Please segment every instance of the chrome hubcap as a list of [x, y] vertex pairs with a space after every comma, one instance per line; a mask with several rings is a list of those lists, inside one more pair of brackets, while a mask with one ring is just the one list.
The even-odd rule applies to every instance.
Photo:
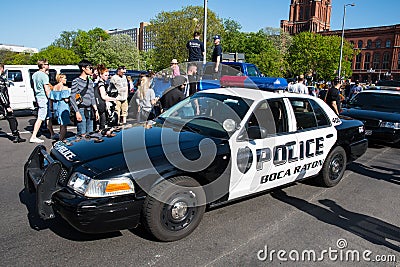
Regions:
[[171, 215], [174, 220], [179, 220], [184, 219], [187, 213], [188, 207], [186, 203], [184, 202], [178, 202], [174, 204], [171, 210]]
[[339, 173], [341, 169], [339, 160], [337, 159], [333, 161], [332, 164], [332, 171], [334, 174], [338, 174]]

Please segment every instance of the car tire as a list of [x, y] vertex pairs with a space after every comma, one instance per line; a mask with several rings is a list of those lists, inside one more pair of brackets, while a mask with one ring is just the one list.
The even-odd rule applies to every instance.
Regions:
[[200, 222], [205, 211], [205, 194], [203, 189], [199, 183], [191, 177], [184, 176], [180, 176], [163, 181], [152, 188], [145, 200], [143, 210], [143, 223], [146, 229], [157, 239], [161, 241], [175, 241], [183, 238], [193, 232]]
[[336, 185], [340, 182], [343, 177], [346, 168], [347, 160], [346, 152], [342, 147], [338, 146], [333, 149], [328, 155], [324, 163], [322, 170], [317, 178], [317, 182], [323, 186], [328, 187], [332, 187]]

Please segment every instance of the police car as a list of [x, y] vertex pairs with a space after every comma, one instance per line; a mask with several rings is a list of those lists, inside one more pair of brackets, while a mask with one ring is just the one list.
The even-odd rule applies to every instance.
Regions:
[[327, 187], [335, 186], [342, 179], [347, 163], [363, 155], [367, 148], [363, 124], [356, 120], [340, 118], [320, 99], [307, 95], [239, 88], [218, 88], [199, 92], [183, 100], [152, 121], [123, 128], [113, 128], [72, 138], [56, 143], [49, 152], [41, 145], [35, 148], [25, 165], [25, 189], [36, 194], [38, 215], [45, 220], [59, 215], [79, 231], [90, 233], [107, 232], [132, 228], [141, 223], [157, 239], [163, 241], [174, 241], [189, 235], [198, 225], [207, 207], [214, 207], [244, 197], [315, 176], [316, 181]]

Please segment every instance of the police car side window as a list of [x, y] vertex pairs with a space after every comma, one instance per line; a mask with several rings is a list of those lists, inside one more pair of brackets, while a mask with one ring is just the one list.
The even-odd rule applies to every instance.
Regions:
[[[266, 101], [261, 102], [254, 110], [252, 114], [247, 122], [246, 127], [248, 133], [256, 128], [260, 128], [260, 136], [252, 139], [261, 139], [275, 134], [282, 133], [287, 131], [287, 118], [285, 109], [282, 100], [269, 100], [268, 102]], [[249, 136], [253, 136], [250, 133]]]
[[311, 99], [309, 101], [314, 111], [317, 122], [317, 126], [319, 127], [326, 126], [330, 125], [330, 121], [325, 113], [318, 103]]
[[298, 98], [300, 99], [290, 99], [290, 102], [292, 106], [295, 116], [297, 123], [297, 130], [302, 130], [312, 128], [314, 128], [318, 126], [315, 114], [310, 103], [309, 103], [308, 99], [302, 99]]

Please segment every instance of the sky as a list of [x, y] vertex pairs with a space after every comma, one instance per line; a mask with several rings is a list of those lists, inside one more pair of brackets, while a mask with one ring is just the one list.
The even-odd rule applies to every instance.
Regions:
[[[2, 23], [0, 33], [0, 44], [11, 44], [40, 49], [45, 48], [58, 38], [63, 31], [89, 30], [98, 27], [106, 30], [113, 29], [127, 29], [139, 27], [140, 22], [148, 22], [161, 12], [181, 10], [184, 6], [203, 6], [205, 0], [143, 0], [139, 1], [133, 0], [122, 0], [114, 1], [94, 0], [90, 1], [84, 0], [47, 1], [43, 0], [7, 0], [0, 3]], [[208, 8], [215, 13], [219, 18], [236, 20], [241, 26], [243, 32], [255, 32], [266, 27], [279, 28], [281, 20], [289, 20], [289, 9], [291, 0], [208, 0]], [[355, 3], [354, 7], [346, 7], [346, 14], [345, 29], [360, 28], [400, 24], [400, 0], [332, 0], [331, 30], [340, 30], [342, 26], [343, 10], [344, 4]]]

